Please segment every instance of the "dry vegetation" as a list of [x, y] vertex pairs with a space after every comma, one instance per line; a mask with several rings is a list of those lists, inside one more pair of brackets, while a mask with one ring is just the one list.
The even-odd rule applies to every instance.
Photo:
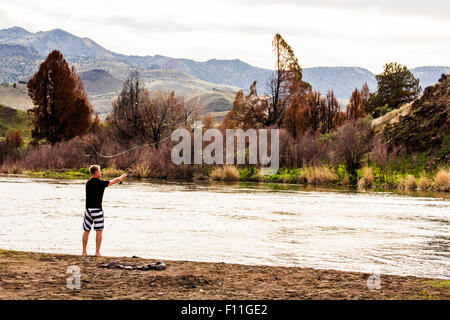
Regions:
[[407, 176], [401, 179], [398, 184], [398, 188], [401, 190], [407, 190], [405, 191], [417, 189], [416, 188], [417, 186], [415, 179], [413, 175], [407, 175]]
[[210, 175], [211, 179], [221, 181], [235, 181], [239, 180], [239, 171], [236, 167], [229, 165], [224, 165], [226, 166], [214, 168], [210, 173]]
[[370, 189], [374, 187], [375, 186], [374, 181], [374, 177], [372, 171], [373, 170], [369, 167], [364, 167], [362, 170], [362, 174], [363, 176], [359, 179], [357, 184], [358, 186], [358, 188], [365, 189]]
[[432, 181], [429, 179], [424, 175], [422, 175], [419, 179], [418, 184], [417, 182], [417, 187], [419, 191], [426, 191], [430, 189], [432, 185]]
[[446, 192], [450, 192], [450, 169], [440, 169], [436, 175], [434, 179], [434, 183], [433, 186], [436, 191]]
[[304, 177], [309, 184], [316, 185], [331, 184], [337, 181], [338, 177], [336, 173], [335, 173], [333, 169], [327, 166], [315, 166], [311, 167], [307, 167], [304, 169], [304, 173], [302, 173], [301, 177]]

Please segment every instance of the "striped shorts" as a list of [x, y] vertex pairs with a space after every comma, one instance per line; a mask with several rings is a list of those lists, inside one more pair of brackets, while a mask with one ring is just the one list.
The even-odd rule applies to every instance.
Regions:
[[94, 230], [98, 231], [103, 230], [104, 226], [104, 215], [102, 209], [96, 208], [87, 208], [85, 211], [84, 219], [83, 224], [83, 228], [85, 231], [89, 231], [93, 228], [91, 227], [94, 226]]

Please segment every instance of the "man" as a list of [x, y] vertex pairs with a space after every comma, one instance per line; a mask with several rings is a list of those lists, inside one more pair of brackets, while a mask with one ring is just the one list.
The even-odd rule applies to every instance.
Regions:
[[100, 248], [102, 240], [102, 233], [104, 225], [104, 217], [102, 207], [102, 201], [105, 188], [120, 182], [127, 177], [127, 173], [110, 181], [106, 181], [100, 180], [101, 174], [100, 166], [96, 165], [92, 165], [89, 170], [91, 177], [86, 184], [86, 207], [83, 224], [84, 233], [82, 238], [83, 248], [82, 256], [87, 256], [86, 249], [90, 231], [93, 225], [96, 235], [96, 256], [101, 256], [100, 252]]

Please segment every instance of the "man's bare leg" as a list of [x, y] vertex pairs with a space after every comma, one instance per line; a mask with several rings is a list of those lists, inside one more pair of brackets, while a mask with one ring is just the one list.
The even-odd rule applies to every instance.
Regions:
[[87, 256], [87, 252], [86, 250], [89, 237], [89, 233], [91, 232], [88, 231], [84, 231], [84, 233], [82, 237], [83, 250], [82, 255], [83, 256]]
[[96, 231], [96, 256], [101, 256], [100, 251], [100, 249], [102, 241], [102, 230], [98, 231]]

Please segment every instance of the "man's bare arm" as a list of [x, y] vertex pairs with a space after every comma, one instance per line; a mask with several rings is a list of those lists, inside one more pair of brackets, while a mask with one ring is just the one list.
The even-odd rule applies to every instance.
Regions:
[[127, 174], [124, 174], [112, 180], [111, 179], [108, 186], [111, 186], [120, 182], [126, 178], [127, 176]]

